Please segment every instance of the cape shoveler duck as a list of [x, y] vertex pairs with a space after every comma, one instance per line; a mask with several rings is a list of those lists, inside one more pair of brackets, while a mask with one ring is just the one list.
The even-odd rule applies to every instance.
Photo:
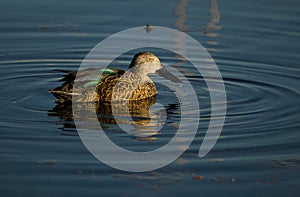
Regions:
[[[60, 103], [71, 102], [74, 95], [76, 97], [75, 101], [78, 102], [93, 102], [91, 101], [109, 102], [113, 100], [128, 100], [132, 101], [145, 99], [156, 96], [157, 92], [155, 85], [148, 75], [149, 74], [155, 73], [173, 82], [179, 83], [181, 81], [176, 77], [167, 71], [162, 64], [157, 56], [149, 52], [138, 52], [133, 58], [127, 71], [113, 68], [111, 69], [106, 68], [96, 72], [95, 68], [76, 72], [68, 72], [61, 81], [65, 81], [61, 86], [49, 91], [58, 99], [57, 102]], [[74, 81], [77, 75], [75, 91], [73, 91]], [[100, 76], [92, 76], [93, 73], [101, 73]], [[89, 87], [93, 91], [89, 91]]]

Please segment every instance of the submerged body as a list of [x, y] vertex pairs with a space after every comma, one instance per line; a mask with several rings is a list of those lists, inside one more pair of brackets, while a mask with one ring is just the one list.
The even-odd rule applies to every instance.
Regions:
[[[148, 76], [148, 74], [153, 73], [159, 74], [174, 82], [179, 82], [181, 81], [170, 73], [168, 73], [162, 65], [157, 57], [151, 53], [147, 52], [140, 52], [135, 55], [130, 64], [128, 71], [117, 69], [89, 69], [78, 72], [68, 72], [62, 80], [60, 80], [65, 82], [61, 86], [49, 91], [58, 99], [57, 102], [62, 103], [67, 102], [71, 102], [73, 97], [73, 101], [78, 102], [110, 102], [113, 100], [119, 101], [126, 100], [140, 100], [149, 98], [155, 96], [157, 92], [155, 85], [152, 80]], [[74, 83], [76, 77], [76, 86], [74, 89]], [[95, 73], [101, 73], [99, 77]]]

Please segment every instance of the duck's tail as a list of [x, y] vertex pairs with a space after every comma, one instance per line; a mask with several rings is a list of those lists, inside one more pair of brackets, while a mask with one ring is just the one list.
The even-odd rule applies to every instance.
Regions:
[[72, 91], [65, 91], [61, 89], [58, 89], [62, 87], [62, 86], [59, 87], [54, 89], [47, 90], [51, 93], [57, 98], [56, 102], [58, 103], [62, 103], [71, 102], [72, 100], [72, 96], [74, 95]]
[[72, 91], [74, 82], [76, 75], [77, 72], [73, 71], [74, 72], [67, 71], [65, 70], [55, 69], [55, 71], [66, 73], [63, 77], [63, 78], [59, 80], [64, 82], [62, 85], [53, 89], [47, 90], [51, 93], [57, 98], [56, 102], [59, 103], [71, 102], [73, 93]]

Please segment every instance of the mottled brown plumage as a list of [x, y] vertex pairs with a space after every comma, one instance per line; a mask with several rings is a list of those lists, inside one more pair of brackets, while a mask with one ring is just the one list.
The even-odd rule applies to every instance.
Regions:
[[118, 101], [123, 100], [140, 100], [155, 96], [157, 93], [156, 87], [152, 81], [142, 81], [142, 79], [137, 74], [131, 73], [125, 73], [124, 75], [120, 76], [114, 75], [110, 75], [104, 78], [102, 78], [96, 87], [96, 91], [95, 100], [104, 101], [111, 101], [113, 97], [115, 99], [114, 100]]
[[[140, 100], [156, 96], [157, 92], [154, 82], [147, 75], [151, 73], [157, 73], [175, 82], [181, 82], [176, 77], [166, 71], [157, 57], [153, 54], [149, 52], [140, 52], [134, 56], [129, 66], [129, 70], [125, 72], [124, 70], [116, 69], [89, 69], [78, 72], [68, 72], [61, 81], [65, 81], [61, 86], [49, 91], [56, 97], [58, 103], [71, 102], [72, 100], [76, 102], [86, 102], [96, 101], [105, 102], [131, 100], [129, 101]], [[76, 78], [76, 84], [74, 88], [74, 81]]]

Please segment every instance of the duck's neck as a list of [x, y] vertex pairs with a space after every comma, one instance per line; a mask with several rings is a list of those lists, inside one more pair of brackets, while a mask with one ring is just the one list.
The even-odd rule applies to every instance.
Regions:
[[130, 73], [136, 77], [134, 78], [138, 78], [136, 79], [140, 80], [141, 83], [152, 82], [152, 81], [148, 76], [144, 70], [138, 69], [135, 67], [134, 67], [130, 69], [129, 68], [128, 73]]

